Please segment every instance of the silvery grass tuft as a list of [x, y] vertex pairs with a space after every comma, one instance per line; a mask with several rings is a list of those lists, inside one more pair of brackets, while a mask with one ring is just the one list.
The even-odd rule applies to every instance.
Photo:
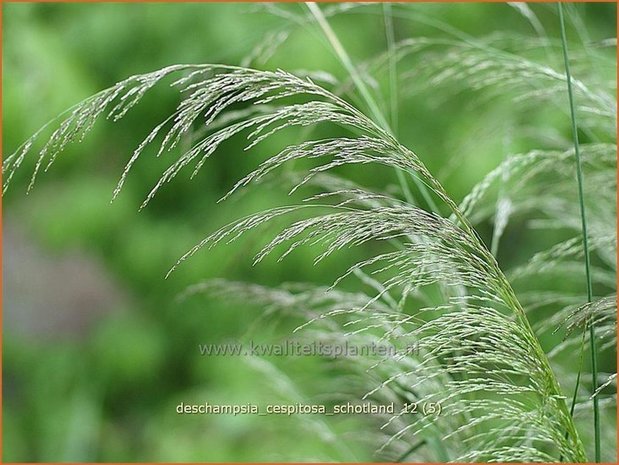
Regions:
[[[339, 390], [375, 403], [438, 402], [444, 411], [434, 418], [400, 413], [376, 419], [376, 428], [363, 436], [376, 447], [379, 459], [394, 461], [451, 461], [586, 462], [593, 441], [589, 417], [593, 397], [599, 396], [606, 438], [614, 437], [614, 397], [601, 394], [616, 385], [616, 374], [599, 374], [600, 388], [588, 393], [584, 382], [577, 386], [573, 413], [570, 390], [584, 366], [569, 373], [554, 361], [566, 353], [581, 354], [587, 337], [585, 325], [596, 324], [599, 351], [612, 351], [616, 346], [616, 296], [610, 293], [583, 302], [581, 292], [568, 293], [551, 282], [580, 275], [584, 261], [574, 171], [574, 149], [567, 144], [510, 155], [479, 182], [461, 202], [454, 200], [414, 152], [402, 144], [370, 107], [368, 112], [345, 97], [354, 89], [368, 91], [372, 76], [388, 70], [391, 89], [402, 97], [429, 89], [446, 99], [451, 93], [476, 92], [481, 103], [485, 99], [510, 98], [516, 111], [529, 111], [542, 104], [565, 109], [566, 77], [559, 61], [542, 62], [530, 56], [560, 58], [560, 44], [544, 35], [532, 38], [499, 35], [478, 39], [448, 30], [444, 39], [409, 38], [397, 42], [391, 33], [387, 52], [357, 66], [346, 62], [345, 50], [338, 50], [346, 65], [355, 67], [348, 83], [297, 75], [284, 70], [266, 71], [249, 67], [267, 49], [271, 55], [291, 32], [284, 28], [259, 45], [243, 66], [199, 64], [176, 65], [126, 79], [76, 105], [33, 136], [3, 161], [4, 192], [27, 156], [36, 156], [30, 189], [40, 172], [48, 169], [67, 144], [82, 140], [101, 116], [119, 121], [153, 87], [169, 79], [182, 98], [176, 110], [151, 131], [130, 157], [112, 196], [118, 196], [135, 162], [153, 146], [157, 157], [180, 146], [184, 138], [192, 137], [191, 148], [182, 151], [154, 183], [142, 207], [183, 170], [196, 174], [229, 138], [246, 136], [248, 150], [285, 129], [332, 125], [341, 135], [325, 138], [310, 137], [269, 157], [231, 187], [223, 199], [274, 175], [285, 176], [291, 191], [311, 191], [301, 203], [268, 209], [240, 219], [212, 233], [185, 254], [170, 272], [200, 250], [232, 241], [275, 220], [288, 222], [255, 256], [257, 262], [274, 253], [283, 258], [300, 246], [319, 247], [315, 264], [342, 249], [379, 241], [385, 247], [353, 266], [330, 287], [296, 283], [273, 288], [217, 279], [194, 285], [186, 295], [204, 292], [254, 302], [270, 312], [284, 312], [303, 317], [297, 332], [307, 340], [365, 345], [376, 341], [403, 347], [415, 344], [419, 351], [395, 357], [369, 357], [346, 360]], [[597, 289], [614, 289], [616, 264], [615, 201], [615, 90], [597, 78], [589, 62], [609, 66], [595, 54], [574, 54], [573, 88], [580, 128], [592, 140], [579, 146], [587, 182], [582, 194], [588, 203], [589, 246], [596, 259], [591, 276]], [[571, 237], [537, 253], [516, 269], [501, 270], [495, 257], [511, 219], [530, 218], [530, 227], [568, 231]], [[419, 199], [371, 190], [334, 174], [334, 168], [346, 165], [382, 165], [395, 169], [403, 187], [410, 175], [415, 179]], [[362, 6], [335, 7], [298, 16], [298, 23], [309, 24], [318, 18], [323, 30], [332, 35], [326, 18]], [[546, 354], [539, 336], [565, 330], [566, 338]], [[491, 245], [486, 247], [474, 227], [487, 219], [495, 225]], [[554, 308], [552, 315], [534, 328], [526, 315], [541, 308]], [[387, 19], [411, 14], [406, 4], [383, 9]], [[339, 284], [344, 280], [358, 280], [365, 291], [347, 292]], [[312, 162], [305, 172], [282, 171], [299, 159]], [[525, 6], [515, 7], [540, 30], [534, 14]], [[440, 304], [429, 293], [439, 290]]]

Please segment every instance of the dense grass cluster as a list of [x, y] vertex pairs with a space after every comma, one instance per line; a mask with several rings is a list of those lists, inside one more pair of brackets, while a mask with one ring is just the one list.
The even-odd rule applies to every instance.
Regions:
[[[151, 131], [130, 158], [113, 195], [118, 196], [138, 158], [153, 148], [157, 157], [168, 151], [177, 154], [146, 196], [143, 207], [184, 169], [196, 174], [229, 138], [246, 136], [248, 150], [290, 128], [305, 128], [305, 139], [270, 156], [233, 185], [223, 199], [278, 175], [292, 192], [308, 192], [301, 202], [255, 213], [216, 230], [181, 257], [176, 266], [204, 248], [231, 242], [259, 228], [284, 224], [254, 256], [257, 262], [274, 253], [281, 259], [302, 245], [317, 250], [315, 264], [344, 248], [376, 244], [364, 260], [354, 264], [330, 287], [288, 283], [276, 288], [213, 279], [192, 287], [187, 293], [210, 292], [264, 307], [266, 313], [285, 312], [301, 318], [297, 333], [308, 340], [357, 343], [388, 342], [398, 348], [415, 343], [420, 352], [403, 356], [341, 360], [340, 394], [379, 403], [439, 402], [444, 412], [436, 418], [399, 414], [375, 419], [375, 429], [363, 439], [375, 445], [380, 459], [396, 461], [455, 461], [584, 462], [601, 439], [591, 434], [592, 399], [601, 399], [596, 408], [606, 440], [615, 436], [614, 423], [616, 374], [594, 373], [601, 387], [592, 393], [582, 360], [566, 374], [555, 361], [569, 353], [578, 360], [591, 342], [585, 328], [595, 324], [598, 351], [615, 351], [616, 187], [616, 114], [614, 89], [594, 70], [615, 65], [594, 52], [572, 54], [574, 78], [569, 82], [577, 109], [572, 117], [587, 140], [573, 147], [560, 141], [555, 148], [510, 154], [460, 201], [454, 200], [417, 154], [402, 144], [374, 101], [371, 74], [390, 73], [392, 97], [392, 125], [397, 117], [397, 100], [413, 93], [430, 92], [442, 99], [464, 92], [477, 92], [477, 112], [487, 99], [510, 99], [517, 114], [532, 112], [539, 105], [555, 106], [569, 118], [567, 102], [568, 83], [561, 59], [562, 42], [541, 34], [534, 38], [513, 37], [505, 34], [476, 39], [450, 30], [443, 40], [414, 37], [395, 42], [391, 32], [388, 51], [360, 65], [353, 65], [326, 19], [349, 9], [337, 6], [323, 12], [314, 5], [297, 21], [320, 26], [349, 73], [349, 82], [329, 84], [329, 79], [279, 70], [267, 71], [246, 66], [214, 65], [177, 65], [131, 77], [83, 101], [29, 139], [3, 162], [5, 189], [26, 158], [38, 154], [30, 187], [42, 169], [46, 170], [69, 143], [82, 140], [100, 117], [119, 120], [155, 86], [168, 80], [181, 97], [177, 109]], [[528, 218], [530, 230], [556, 230], [563, 239], [530, 256], [514, 269], [502, 269], [495, 258], [513, 218]], [[344, 165], [391, 167], [397, 174], [401, 192], [371, 190], [337, 174]], [[592, 289], [591, 302], [582, 299], [585, 287], [582, 218], [585, 203]], [[288, 35], [284, 29], [257, 47], [256, 56], [274, 52]], [[549, 351], [540, 344], [540, 335], [563, 331], [566, 337]], [[485, 244], [475, 227], [488, 220], [495, 225], [489, 245]], [[384, 9], [386, 23], [407, 12], [405, 4]], [[575, 180], [577, 150], [581, 158], [585, 184], [580, 193]], [[312, 137], [312, 127], [329, 125], [337, 135], [326, 138]], [[529, 312], [548, 312], [541, 325], [530, 325]], [[356, 279], [365, 292], [349, 292], [343, 284]], [[526, 7], [518, 7], [540, 31], [534, 14]], [[356, 92], [362, 98], [355, 105], [346, 96]], [[612, 458], [616, 452], [607, 446], [604, 455]], [[189, 138], [190, 149], [176, 150]], [[290, 166], [306, 166], [305, 171], [290, 171]]]

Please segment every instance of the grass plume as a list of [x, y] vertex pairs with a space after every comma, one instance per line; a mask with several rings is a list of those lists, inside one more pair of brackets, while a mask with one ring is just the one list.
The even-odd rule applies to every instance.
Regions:
[[[274, 255], [281, 260], [301, 246], [316, 249], [315, 265], [345, 248], [372, 245], [366, 258], [353, 264], [330, 286], [285, 283], [275, 288], [216, 279], [199, 283], [186, 291], [185, 297], [204, 292], [259, 305], [268, 314], [283, 312], [299, 318], [296, 335], [311, 340], [365, 344], [383, 341], [402, 348], [414, 342], [420, 351], [396, 357], [370, 357], [345, 363], [344, 393], [379, 403], [426, 401], [443, 405], [445, 414], [432, 418], [399, 414], [378, 417], [371, 439], [381, 460], [454, 461], [585, 462], [587, 457], [574, 410], [570, 413], [554, 359], [580, 343], [574, 331], [589, 322], [588, 342], [595, 348], [594, 322], [605, 341], [599, 350], [612, 350], [616, 309], [614, 297], [593, 295], [593, 282], [605, 289], [614, 285], [616, 233], [606, 220], [615, 207], [613, 197], [616, 142], [607, 133], [616, 114], [610, 92], [563, 74], [550, 65], [516, 53], [512, 37], [494, 36], [478, 40], [409, 38], [396, 43], [392, 20], [403, 6], [389, 5], [381, 9], [387, 31], [388, 51], [358, 66], [352, 61], [317, 3], [306, 6], [324, 33], [368, 110], [368, 115], [325, 82], [279, 69], [271, 71], [224, 64], [179, 64], [130, 77], [76, 105], [52, 123], [55, 129], [47, 139], [41, 130], [3, 161], [4, 192], [28, 156], [35, 158], [30, 188], [42, 170], [47, 170], [69, 143], [82, 140], [100, 117], [119, 120], [155, 86], [167, 80], [180, 96], [178, 107], [146, 136], [129, 158], [113, 196], [120, 195], [135, 163], [151, 150], [157, 157], [167, 151], [175, 154], [144, 199], [143, 207], [184, 170], [196, 175], [227, 139], [245, 137], [248, 151], [283, 131], [328, 126], [335, 135], [287, 144], [230, 187], [223, 200], [270, 177], [282, 174], [283, 168], [303, 159], [309, 166], [304, 172], [285, 173], [291, 192], [307, 192], [302, 201], [258, 212], [234, 221], [209, 234], [179, 259], [170, 272], [203, 249], [230, 243], [267, 225], [285, 223], [255, 254], [255, 263]], [[574, 138], [576, 134], [576, 111], [586, 115], [581, 127], [592, 136], [588, 143], [510, 154], [461, 200], [453, 199], [416, 154], [395, 136], [359, 71], [379, 73], [385, 67], [389, 73], [393, 125], [398, 119], [396, 90], [407, 96], [428, 85], [451, 92], [473, 91], [487, 99], [509, 97], [514, 105], [556, 104], [567, 81]], [[499, 267], [497, 237], [490, 252], [476, 229], [483, 221], [494, 217], [498, 236], [508, 227], [506, 214], [552, 229], [570, 232], [574, 235], [535, 253], [518, 267], [507, 271]], [[398, 173], [405, 199], [359, 185], [335, 174], [341, 166], [385, 166]], [[584, 307], [578, 297], [552, 288], [517, 290], [521, 283], [571, 272], [586, 261], [588, 303]], [[599, 388], [594, 365], [591, 400], [597, 413], [616, 377], [612, 372]], [[415, 205], [406, 190], [405, 175], [414, 177], [430, 208]], [[546, 354], [538, 336], [564, 328], [566, 338]], [[269, 39], [272, 47], [256, 47], [255, 55], [271, 56], [290, 34], [285, 29]], [[530, 313], [549, 306], [560, 309], [540, 325], [530, 324]], [[557, 51], [543, 36], [526, 41], [529, 50]], [[579, 189], [576, 197], [571, 180], [573, 158], [577, 158]], [[495, 198], [498, 190], [509, 193], [509, 214]], [[596, 412], [595, 456], [600, 459], [599, 417]], [[582, 184], [583, 170], [596, 181], [597, 190]], [[575, 224], [574, 206], [577, 196], [583, 224]], [[597, 200], [585, 221], [585, 197]], [[598, 254], [600, 273], [590, 264], [589, 254]], [[192, 132], [190, 148], [181, 150], [180, 141]], [[344, 291], [344, 282], [354, 282], [359, 292]], [[428, 64], [423, 67], [402, 66], [410, 59]], [[583, 395], [583, 388], [576, 382], [574, 398]], [[518, 10], [537, 25], [529, 9]], [[583, 232], [585, 249], [580, 248], [579, 232]]]

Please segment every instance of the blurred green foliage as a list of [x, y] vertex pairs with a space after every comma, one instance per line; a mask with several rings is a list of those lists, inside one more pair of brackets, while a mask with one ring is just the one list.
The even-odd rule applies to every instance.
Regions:
[[[233, 403], [275, 401], [279, 397], [270, 384], [238, 360], [201, 357], [196, 345], [242, 337], [260, 314], [259, 308], [234, 308], [219, 301], [202, 298], [179, 302], [174, 297], [188, 285], [206, 278], [221, 277], [271, 284], [287, 281], [308, 281], [329, 284], [354, 261], [364, 257], [363, 250], [348, 250], [314, 268], [312, 250], [300, 250], [281, 263], [270, 260], [251, 268], [251, 253], [268, 239], [255, 234], [232, 247], [220, 247], [197, 255], [164, 282], [163, 275], [179, 256], [210, 232], [234, 218], [285, 202], [285, 189], [260, 187], [221, 204], [214, 203], [243, 175], [286, 142], [298, 141], [302, 134], [293, 130], [249, 153], [242, 152], [243, 140], [227, 143], [192, 182], [181, 176], [139, 215], [137, 209], [167, 161], [146, 157], [138, 163], [118, 201], [109, 206], [112, 191], [130, 153], [154, 125], [173, 109], [179, 96], [164, 87], [157, 88], [118, 125], [103, 121], [83, 143], [72, 145], [27, 197], [23, 195], [30, 170], [22, 170], [4, 201], [6, 225], [17, 224], [53, 257], [77, 249], [102, 264], [127, 296], [121, 308], [111, 307], [82, 333], [65, 336], [4, 332], [4, 371], [3, 440], [5, 461], [247, 461], [316, 459], [369, 460], [371, 451], [344, 452], [332, 441], [302, 432], [293, 418], [178, 416], [173, 409], [179, 401]], [[4, 3], [3, 8], [3, 152], [9, 153], [53, 116], [90, 95], [126, 77], [176, 63], [240, 63], [266, 34], [290, 22], [255, 4], [159, 4], [140, 3], [64, 4]], [[514, 135], [506, 148], [503, 133], [512, 116], [509, 103], [493, 101], [472, 114], [463, 95], [444, 101], [435, 95], [417, 95], [399, 102], [399, 134], [403, 143], [414, 149], [457, 201], [507, 153], [528, 149], [526, 136]], [[411, 6], [409, 17], [395, 17], [397, 39], [413, 36], [440, 37], [444, 32], [420, 19], [435, 18], [477, 37], [501, 30], [531, 35], [531, 26], [517, 11], [504, 4], [420, 4]], [[292, 25], [292, 34], [270, 60], [253, 66], [290, 70], [324, 70], [343, 80], [347, 76], [314, 24]], [[380, 5], [332, 17], [332, 25], [354, 60], [362, 61], [386, 50]], [[614, 4], [577, 6], [595, 41], [615, 36]], [[513, 245], [501, 251], [500, 261], [515, 264], [539, 246], [514, 231], [505, 239]], [[287, 367], [300, 380], [329, 375], [320, 360], [293, 359]], [[381, 188], [396, 184], [392, 171], [377, 169], [370, 173], [348, 168], [356, 178]], [[551, 4], [535, 7], [549, 34], [556, 37], [558, 23]], [[255, 329], [257, 338], [285, 337], [290, 325], [270, 326]], [[542, 109], [527, 122], [550, 118], [567, 135], [570, 122]], [[281, 6], [281, 10], [305, 14], [302, 4]], [[316, 383], [300, 382], [309, 397]], [[491, 224], [480, 228], [484, 235], [491, 234]], [[331, 425], [336, 431], [347, 426], [342, 422]]]

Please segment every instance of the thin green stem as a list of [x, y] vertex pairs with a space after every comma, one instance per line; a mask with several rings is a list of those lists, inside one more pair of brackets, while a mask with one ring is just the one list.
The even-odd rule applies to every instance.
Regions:
[[[393, 132], [389, 124], [357, 70], [350, 57], [319, 7], [317, 3], [307, 2], [305, 4], [312, 14], [326, 37], [338, 58], [349, 74], [353, 82], [359, 93], [365, 102], [376, 123], [384, 130], [393, 136]], [[438, 213], [439, 209], [425, 185], [415, 176], [411, 176], [422, 196], [431, 210]], [[410, 203], [414, 203], [414, 200], [404, 176], [400, 170], [396, 170], [397, 177], [406, 199]]]
[[[383, 3], [383, 15], [385, 23], [385, 29], [389, 54], [389, 77], [390, 83], [389, 87], [390, 101], [390, 122], [392, 134], [397, 137], [398, 129], [398, 110], [397, 87], [397, 71], [396, 67], [397, 61], [394, 54], [392, 53], [395, 45], [395, 36], [391, 14], [391, 5], [388, 3]], [[409, 202], [413, 202], [413, 197], [402, 172], [398, 170], [397, 173], [399, 182], [403, 189], [406, 197]]]
[[[579, 354], [579, 359], [577, 375], [575, 384], [575, 388], [573, 393], [570, 408], [570, 415], [573, 419], [576, 404], [577, 400], [578, 391], [580, 384], [583, 362], [585, 338], [586, 331], [583, 330], [580, 347]], [[568, 440], [569, 433], [567, 430], [564, 437]], [[559, 462], [563, 461], [563, 455], [560, 455]]]
[[390, 3], [383, 3], [383, 12], [385, 27], [385, 31], [387, 43], [389, 59], [389, 80], [390, 102], [390, 122], [394, 132], [394, 135], [398, 136], [398, 90], [397, 67], [397, 58], [395, 54], [395, 33], [392, 16], [392, 9]]
[[[578, 129], [576, 119], [574, 100], [568, 54], [568, 50], [564, 17], [562, 4], [559, 2], [558, 7], [561, 31], [562, 46], [565, 68], [573, 138], [574, 148], [576, 160], [576, 166], [581, 223], [585, 261], [587, 300], [590, 303], [593, 299], [591, 271], [587, 227], [583, 182], [582, 161], [579, 148]], [[597, 355], [594, 320], [590, 319], [588, 323], [589, 331], [591, 359], [592, 381], [592, 392], [597, 391]], [[595, 462], [601, 462], [600, 452], [601, 448], [600, 443], [600, 429], [599, 406], [597, 395], [593, 399], [595, 452]], [[578, 382], [575, 389], [578, 390]], [[577, 396], [574, 395], [574, 402]]]
[[573, 394], [572, 401], [570, 409], [570, 415], [573, 416], [575, 409], [578, 391], [578, 387], [580, 383], [582, 369], [583, 361], [585, 338], [586, 331], [583, 331], [581, 339], [581, 345], [580, 349], [578, 369], [576, 383], [576, 388]]
[[316, 20], [335, 52], [338, 58], [346, 69], [364, 101], [366, 102], [369, 110], [379, 125], [385, 129], [389, 129], [389, 125], [371, 94], [369, 90], [360, 76], [350, 57], [339, 40], [337, 36], [317, 4], [308, 2], [306, 5]]

